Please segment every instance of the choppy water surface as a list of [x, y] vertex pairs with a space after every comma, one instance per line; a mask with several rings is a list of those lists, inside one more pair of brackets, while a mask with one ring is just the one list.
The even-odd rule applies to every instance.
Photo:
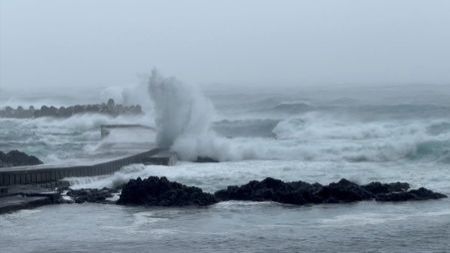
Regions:
[[236, 252], [429, 252], [446, 252], [450, 246], [450, 214], [448, 201], [431, 201], [426, 203], [382, 204], [367, 202], [345, 205], [325, 205], [298, 207], [266, 203], [224, 202], [208, 208], [139, 208], [92, 204], [49, 206], [33, 210], [0, 216], [2, 251], [7, 252]]
[[[359, 94], [345, 96], [322, 92], [319, 97], [310, 94], [222, 95], [212, 97], [217, 110], [213, 120], [214, 135], [204, 135], [209, 138], [200, 144], [207, 145], [210, 156], [219, 154], [222, 163], [200, 164], [181, 162], [175, 167], [130, 165], [113, 175], [87, 178], [69, 178], [73, 188], [96, 187], [110, 187], [138, 177], [162, 176], [212, 192], [225, 187], [271, 176], [289, 181], [300, 180], [326, 184], [344, 178], [360, 183], [406, 181], [414, 187], [425, 187], [450, 195], [450, 90], [435, 91], [426, 89], [419, 92], [414, 90], [381, 92], [377, 90], [366, 92], [366, 97]], [[356, 204], [307, 206], [299, 207], [271, 203], [223, 202], [207, 208], [147, 208], [92, 204], [48, 206], [0, 216], [0, 238], [1, 252], [217, 252], [447, 252], [450, 246], [450, 199], [432, 201], [400, 203], [361, 202]], [[141, 148], [154, 140], [154, 135], [147, 133], [114, 133], [104, 141], [100, 139], [99, 126], [103, 124], [124, 123], [140, 123], [152, 125], [153, 113], [137, 118], [113, 118], [91, 115], [83, 115], [61, 120], [50, 119], [22, 120], [0, 119], [0, 151], [16, 148], [38, 156], [46, 162], [74, 161], [96, 157], [110, 157], [132, 151], [133, 146]], [[189, 155], [189, 145], [180, 145]]]
[[[48, 206], [0, 216], [0, 242], [6, 252], [199, 252], [272, 252], [276, 251], [295, 252], [446, 252], [450, 246], [450, 199], [432, 201], [400, 203], [359, 202], [354, 204], [330, 205], [316, 205], [299, 207], [274, 203], [224, 202], [205, 208], [152, 208], [94, 204]], [[413, 187], [424, 186], [450, 195], [450, 175], [446, 166], [430, 166], [422, 163], [408, 168], [401, 164], [386, 163], [382, 167], [367, 163], [302, 162], [296, 161], [244, 161], [208, 164], [181, 163], [174, 167], [131, 165], [110, 176], [91, 178], [71, 178], [74, 188], [110, 186], [140, 176], [158, 175], [190, 185], [195, 185], [211, 192], [230, 184], [238, 184], [268, 176], [277, 177], [286, 180], [302, 179], [311, 182], [317, 181], [325, 183], [344, 177], [363, 183], [374, 180], [389, 182], [400, 180], [411, 182]]]

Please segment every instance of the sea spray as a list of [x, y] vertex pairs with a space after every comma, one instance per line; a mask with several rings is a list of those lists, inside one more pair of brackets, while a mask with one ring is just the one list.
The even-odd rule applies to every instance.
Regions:
[[153, 70], [149, 82], [149, 88], [150, 94], [154, 107], [155, 124], [157, 128], [157, 143], [160, 148], [169, 148], [176, 152], [183, 160], [194, 160], [199, 156], [212, 156], [215, 158], [219, 158], [215, 151], [220, 145], [215, 141], [217, 137], [211, 129], [211, 123], [214, 112], [214, 108], [211, 102], [201, 92], [198, 87], [183, 83], [173, 77], [166, 78], [159, 74], [157, 70]]
[[[157, 142], [160, 147], [169, 148], [177, 153], [182, 160], [195, 160], [200, 156], [205, 156], [221, 161], [233, 161], [253, 159], [259, 159], [324, 161], [369, 162], [386, 162], [404, 160], [422, 160], [437, 161], [448, 163], [449, 138], [450, 134], [446, 129], [446, 125], [441, 126], [430, 133], [429, 127], [448, 122], [440, 120], [428, 122], [421, 122], [416, 120], [388, 121], [362, 121], [349, 118], [345, 120], [340, 116], [320, 111], [303, 113], [283, 120], [279, 120], [269, 128], [264, 131], [271, 131], [263, 136], [235, 136], [228, 138], [215, 132], [213, 128], [212, 120], [215, 116], [215, 110], [211, 103], [201, 92], [197, 87], [185, 84], [173, 78], [164, 78], [157, 71], [153, 71], [149, 84], [157, 129]], [[256, 131], [256, 126], [250, 125], [252, 131]]]
[[150, 100], [148, 92], [144, 92], [147, 88], [147, 77], [145, 81], [141, 81], [140, 83], [123, 87], [121, 86], [112, 86], [104, 88], [100, 93], [99, 96], [102, 101], [106, 101], [111, 98], [118, 104], [128, 105], [134, 105], [138, 104], [142, 107], [143, 111], [146, 115], [152, 115], [152, 104]]

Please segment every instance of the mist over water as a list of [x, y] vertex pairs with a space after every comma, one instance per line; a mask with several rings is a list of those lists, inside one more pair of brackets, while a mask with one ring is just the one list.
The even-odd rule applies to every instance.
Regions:
[[[407, 162], [424, 161], [448, 164], [450, 159], [450, 91], [441, 86], [418, 87], [413, 86], [406, 90], [401, 86], [373, 89], [368, 87], [318, 88], [299, 88], [292, 91], [268, 91], [242, 92], [237, 95], [235, 90], [217, 92], [186, 83], [173, 77], [164, 77], [155, 69], [145, 83], [124, 88], [110, 87], [98, 92], [101, 98], [116, 97], [117, 103], [134, 104], [144, 104], [145, 115], [112, 117], [92, 114], [77, 115], [67, 119], [40, 118], [36, 119], [1, 119], [0, 132], [2, 139], [0, 146], [3, 150], [20, 149], [40, 157], [47, 162], [56, 162], [71, 157], [75, 159], [99, 153], [114, 142], [131, 141], [125, 132], [101, 141], [99, 129], [101, 124], [136, 123], [158, 128], [155, 139], [151, 133], [146, 141], [177, 152], [181, 160], [193, 161], [201, 155], [222, 161], [259, 160], [286, 160], [352, 162]], [[27, 103], [34, 104], [58, 105], [60, 100], [16, 97], [12, 100], [2, 100], [3, 106], [12, 101], [26, 107]], [[72, 105], [84, 101], [82, 97], [76, 92], [65, 105]], [[377, 97], [369, 96], [376, 91]]]
[[197, 86], [186, 84], [172, 77], [166, 78], [153, 69], [149, 82], [149, 92], [154, 105], [153, 109], [155, 114], [155, 124], [157, 128], [157, 145], [162, 148], [169, 148], [177, 153], [180, 158], [184, 160], [195, 160], [199, 157], [208, 157], [222, 161], [226, 160], [237, 159], [231, 152], [230, 142], [223, 137], [218, 136], [212, 128], [212, 124], [215, 116], [215, 110], [211, 102], [202, 92]]
[[[408, 182], [412, 188], [424, 187], [450, 196], [450, 0], [387, 0], [365, 1], [352, 0], [286, 1], [260, 0], [232, 1], [152, 1], [130, 0], [63, 1], [36, 0], [0, 1], [0, 107], [56, 107], [107, 103], [110, 98], [114, 99], [117, 111], [109, 114], [81, 113], [70, 117], [0, 118], [0, 151], [19, 150], [38, 157], [47, 165], [57, 167], [93, 164], [117, 159], [160, 147], [177, 153], [179, 161], [173, 166], [131, 164], [109, 175], [65, 178], [72, 189], [113, 187], [119, 188], [131, 179], [159, 176], [212, 193], [225, 188], [271, 177], [282, 180], [326, 184], [345, 178], [359, 184], [374, 182]], [[388, 203], [365, 201], [350, 203], [292, 206], [271, 202], [224, 201], [207, 207], [166, 207], [126, 206], [88, 203], [52, 205], [0, 215], [0, 253], [49, 252], [209, 252], [450, 252], [450, 198], [437, 200]], [[141, 105], [144, 114], [120, 114], [122, 106]], [[155, 70], [148, 72], [150, 66], [159, 67], [167, 76]], [[220, 161], [199, 163], [199, 157]], [[21, 116], [11, 111], [0, 115]]]
[[307, 98], [302, 92], [288, 96], [284, 95], [260, 96], [258, 94], [241, 98], [230, 95], [223, 94], [213, 102], [221, 109], [217, 112], [209, 100], [198, 87], [185, 84], [173, 78], [164, 78], [157, 71], [153, 71], [149, 84], [150, 93], [154, 106], [155, 120], [158, 131], [157, 140], [159, 146], [172, 149], [184, 160], [194, 160], [199, 156], [207, 156], [221, 161], [259, 159], [364, 162], [408, 161], [423, 160], [445, 163], [450, 161], [450, 106], [445, 103], [420, 101], [419, 93], [412, 96], [416, 102], [410, 99], [391, 98], [384, 101], [382, 97], [388, 95], [379, 89], [380, 100], [369, 103], [365, 103], [353, 97], [332, 97], [329, 101], [317, 100], [317, 95]]
[[149, 87], [150, 95], [154, 104], [155, 116], [155, 120], [158, 131], [157, 140], [158, 146], [165, 148], [169, 148], [177, 144], [180, 139], [187, 138], [200, 138], [201, 135], [205, 135], [209, 131], [212, 118], [213, 108], [211, 103], [196, 87], [185, 84], [179, 81], [173, 77], [167, 78], [162, 77], [156, 70], [153, 70], [149, 82]]
[[[251, 180], [261, 180], [269, 176], [287, 181], [300, 180], [325, 184], [345, 178], [363, 184], [373, 181], [391, 182], [406, 181], [414, 188], [423, 186], [448, 195], [450, 191], [448, 167], [450, 163], [450, 93], [449, 89], [411, 88], [405, 91], [402, 87], [375, 90], [377, 95], [370, 88], [324, 89], [299, 88], [292, 91], [261, 91], [247, 92], [232, 90], [225, 92], [203, 89], [153, 71], [147, 83], [126, 88], [109, 87], [100, 92], [102, 98], [113, 97], [120, 103], [147, 103], [144, 115], [114, 117], [92, 114], [76, 115], [69, 118], [0, 119], [0, 150], [18, 149], [36, 155], [47, 163], [77, 164], [96, 159], [111, 159], [149, 149], [151, 143], [174, 150], [182, 160], [172, 167], [136, 164], [124, 167], [112, 175], [68, 178], [72, 188], [92, 188], [117, 187], [137, 177], [160, 176], [185, 184], [199, 187], [208, 192], [213, 192], [231, 185], [244, 184]], [[219, 243], [223, 252], [229, 252], [230, 247], [235, 247], [238, 252], [244, 244], [255, 251], [276, 251], [281, 244], [288, 251], [335, 252], [337, 248], [345, 252], [379, 249], [403, 252], [405, 242], [410, 246], [407, 251], [437, 251], [448, 248], [450, 201], [446, 199], [437, 201], [399, 204], [384, 204], [367, 202], [345, 205], [327, 205], [294, 207], [269, 203], [224, 202], [205, 209], [131, 208], [103, 205], [65, 205], [40, 208], [32, 216], [25, 212], [0, 217], [4, 229], [0, 231], [0, 243], [6, 245], [9, 252], [21, 252], [21, 246], [34, 247], [38, 241], [43, 252], [64, 247], [69, 252], [90, 252], [98, 250], [126, 252], [130, 244], [145, 251], [151, 246], [157, 252], [166, 252], [168, 247], [175, 252], [208, 252]], [[102, 124], [131, 124], [151, 125], [157, 131], [113, 130], [109, 136], [102, 140], [99, 129]], [[95, 232], [95, 241], [87, 248], [73, 241], [90, 239], [84, 236], [86, 230]], [[223, 161], [219, 163], [191, 163], [199, 156], [206, 156]], [[31, 100], [16, 98], [22, 105], [27, 102], [52, 104], [52, 100]], [[48, 230], [48, 224], [52, 224], [52, 233], [44, 235], [39, 231]], [[74, 104], [83, 99], [77, 93], [72, 99]], [[18, 230], [23, 239], [19, 240], [14, 232]], [[78, 222], [66, 223], [74, 217]], [[392, 234], [402, 235], [393, 240]]]

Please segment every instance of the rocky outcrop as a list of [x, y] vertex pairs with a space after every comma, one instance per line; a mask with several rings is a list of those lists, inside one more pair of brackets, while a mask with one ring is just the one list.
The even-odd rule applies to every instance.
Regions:
[[71, 189], [68, 191], [66, 195], [72, 198], [75, 203], [82, 203], [86, 202], [95, 203], [109, 203], [112, 201], [107, 201], [107, 199], [113, 197], [113, 194], [118, 192], [115, 190], [107, 188], [102, 188], [104, 189], [79, 189], [75, 190]]
[[401, 192], [395, 192], [383, 194], [379, 194], [374, 197], [378, 201], [382, 201], [387, 202], [385, 201], [397, 202], [401, 201], [420, 200], [438, 199], [447, 197], [446, 195], [439, 193], [437, 193], [422, 187], [416, 190], [413, 190]]
[[397, 182], [397, 183], [384, 184], [379, 182], [374, 182], [362, 186], [347, 180], [343, 179], [336, 183], [332, 183], [324, 186], [317, 183], [311, 184], [302, 181], [290, 182], [284, 182], [280, 180], [271, 178], [267, 178], [261, 181], [253, 181], [241, 186], [229, 186], [227, 189], [218, 191], [214, 194], [217, 199], [221, 201], [232, 200], [267, 201], [299, 205], [308, 204], [331, 203], [346, 203], [366, 200], [389, 201], [423, 200], [444, 198], [448, 196], [423, 188], [408, 191], [410, 184]]
[[327, 186], [323, 186], [316, 192], [314, 194], [319, 200], [320, 203], [332, 203], [353, 202], [357, 201], [370, 200], [375, 196], [371, 192], [362, 187], [357, 184], [342, 178], [339, 182], [335, 183], [331, 183]]
[[345, 179], [340, 180], [339, 182], [322, 185], [317, 183], [311, 184], [303, 181], [289, 182], [284, 182], [280, 180], [271, 178], [267, 178], [261, 181], [253, 181], [241, 186], [230, 186], [226, 189], [217, 191], [214, 195], [203, 192], [200, 188], [186, 186], [175, 182], [170, 182], [164, 177], [160, 178], [156, 177], [150, 177], [143, 180], [139, 178], [135, 180], [130, 180], [123, 188], [118, 204], [129, 205], [168, 206], [187, 206], [191, 205], [200, 206], [204, 206], [213, 204], [219, 201], [237, 200], [246, 201], [272, 201], [282, 203], [298, 205], [311, 204], [336, 203], [345, 203], [368, 200], [387, 201], [398, 201], [421, 200], [444, 198], [447, 197], [442, 194], [433, 192], [424, 188], [416, 190], [409, 190], [409, 184], [399, 182], [386, 184], [378, 182], [373, 182], [366, 185], [360, 185]]
[[301, 181], [286, 183], [280, 180], [271, 178], [267, 178], [261, 181], [253, 181], [241, 186], [228, 186], [227, 189], [218, 191], [215, 194], [216, 198], [221, 201], [232, 200], [264, 201], [272, 201], [299, 205], [309, 203], [319, 203], [320, 201], [315, 197], [314, 193], [320, 190], [321, 186], [317, 184], [311, 184]]
[[188, 186], [175, 182], [171, 182], [165, 177], [150, 177], [143, 180], [140, 178], [130, 180], [127, 184], [123, 186], [121, 196], [117, 203], [124, 205], [135, 205], [158, 206], [207, 206], [216, 203], [217, 201], [213, 195], [208, 193], [203, 192], [200, 188]]
[[403, 192], [407, 191], [410, 187], [411, 186], [407, 183], [402, 182], [388, 183], [372, 182], [370, 183], [361, 187], [375, 195], [380, 194], [385, 194], [395, 192]]
[[27, 155], [26, 153], [18, 151], [19, 150], [14, 150], [7, 153], [2, 153], [4, 152], [0, 151], [0, 167], [20, 166], [29, 165], [34, 165], [43, 164], [43, 162], [34, 156], [30, 155]]
[[[346, 203], [367, 200], [374, 200], [384, 202], [414, 201], [447, 198], [444, 194], [434, 192], [425, 188], [421, 188], [414, 190], [409, 190], [409, 184], [399, 182], [386, 184], [378, 182], [373, 182], [366, 185], [359, 185], [353, 182], [343, 179], [336, 183], [331, 183], [324, 186], [317, 183], [311, 184], [303, 181], [287, 182], [271, 178], [267, 178], [261, 181], [253, 181], [241, 186], [229, 186], [223, 190], [217, 191], [214, 195], [203, 192], [200, 188], [188, 186], [176, 182], [172, 182], [163, 177], [150, 177], [144, 180], [140, 178], [131, 180], [122, 188], [122, 194], [116, 203], [122, 205], [167, 206], [206, 206], [214, 204], [220, 201], [236, 200], [247, 201], [272, 201], [282, 203], [298, 205], [336, 203]], [[112, 197], [121, 190], [107, 188], [99, 189], [81, 189], [77, 190], [69, 189], [67, 184], [62, 184], [57, 191], [27, 185], [17, 186], [10, 186], [6, 193], [0, 196], [0, 213], [8, 212], [47, 204], [78, 203], [90, 202], [95, 203], [115, 203]], [[66, 194], [70, 199], [66, 198]]]

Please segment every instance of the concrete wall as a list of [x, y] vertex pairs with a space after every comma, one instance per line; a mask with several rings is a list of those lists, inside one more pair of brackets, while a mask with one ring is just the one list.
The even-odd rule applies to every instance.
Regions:
[[[0, 171], [0, 186], [3, 186], [19, 184], [43, 184], [57, 181], [63, 178], [68, 177], [95, 176], [109, 174], [111, 174], [119, 170], [124, 166], [135, 163], [151, 163], [152, 157], [161, 152], [159, 149], [154, 149], [146, 152], [120, 159], [98, 164], [86, 166], [78, 166], [54, 168], [45, 168], [40, 167], [35, 169], [31, 167], [24, 170], [16, 170]], [[166, 164], [161, 160], [159, 155], [157, 160], [155, 156], [155, 164], [172, 165], [170, 161], [174, 158], [174, 154], [170, 154]]]

